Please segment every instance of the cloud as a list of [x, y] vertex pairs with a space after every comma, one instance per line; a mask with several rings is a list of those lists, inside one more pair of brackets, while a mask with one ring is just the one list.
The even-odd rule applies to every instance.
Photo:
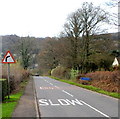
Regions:
[[[1, 1], [0, 13], [1, 17], [0, 24], [0, 35], [12, 34], [16, 34], [22, 36], [32, 35], [33, 36], [42, 37], [58, 35], [62, 29], [67, 17], [67, 15], [79, 8], [80, 8], [81, 5], [85, 0], [3, 0], [5, 1]], [[97, 1], [93, 0], [86, 0], [88, 2], [92, 2], [93, 1], [95, 5], [102, 5], [105, 1], [105, 0], [101, 0]]]

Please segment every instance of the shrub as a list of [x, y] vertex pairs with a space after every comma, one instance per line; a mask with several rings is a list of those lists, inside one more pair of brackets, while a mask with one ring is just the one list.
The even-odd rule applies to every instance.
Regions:
[[[12, 76], [10, 76], [10, 83], [9, 81], [10, 85], [10, 93], [14, 90], [16, 89], [14, 81], [14, 77]], [[7, 75], [2, 75], [3, 80], [4, 79], [7, 79], [8, 78]], [[6, 81], [7, 83], [7, 80]]]
[[[19, 87], [20, 82], [21, 82], [29, 77], [29, 72], [28, 71], [23, 69], [20, 65], [21, 64], [17, 63], [15, 64], [11, 64], [10, 67], [10, 92], [14, 91], [15, 90]], [[7, 79], [8, 78], [7, 75], [7, 65], [3, 65], [2, 68], [2, 76], [0, 77]]]
[[[114, 72], [108, 71], [97, 71], [95, 72], [84, 74], [84, 78], [85, 77], [88, 77], [92, 79], [90, 82], [90, 84], [89, 82], [87, 83], [91, 85], [97, 87], [110, 92], [119, 92], [120, 77], [120, 71], [112, 71]], [[78, 82], [78, 77], [79, 79], [81, 75], [82, 77], [83, 75], [79, 74], [77, 78], [77, 80]], [[79, 81], [79, 83], [83, 83], [81, 82]]]
[[7, 80], [6, 79], [2, 79], [1, 81], [0, 79], [0, 85], [2, 85], [2, 102], [5, 98], [6, 95], [7, 97]]
[[79, 71], [77, 70], [71, 69], [70, 75], [72, 80], [73, 79], [77, 76]]
[[66, 67], [59, 66], [57, 67], [51, 71], [51, 75], [55, 77], [62, 78], [70, 79], [70, 69], [64, 68]]

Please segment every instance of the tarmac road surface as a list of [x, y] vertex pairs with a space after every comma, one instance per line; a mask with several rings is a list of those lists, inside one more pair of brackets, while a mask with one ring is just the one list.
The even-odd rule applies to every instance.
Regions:
[[87, 117], [91, 117], [91, 119], [94, 117], [97, 119], [97, 117], [100, 117], [102, 119], [105, 117], [106, 119], [110, 119], [114, 117], [116, 118], [114, 119], [118, 119], [118, 99], [113, 98], [108, 96], [91, 91], [75, 86], [49, 78], [50, 77], [34, 76], [34, 81], [35, 85], [36, 93], [39, 109], [41, 114], [41, 118], [44, 117], [80, 117], [78, 118]]

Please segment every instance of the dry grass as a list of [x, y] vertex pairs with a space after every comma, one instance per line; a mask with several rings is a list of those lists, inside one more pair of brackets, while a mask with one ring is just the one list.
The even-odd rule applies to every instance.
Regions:
[[[10, 67], [10, 82], [11, 88], [10, 86], [11, 90], [12, 91], [18, 88], [20, 83], [21, 82], [26, 79], [27, 79], [28, 76], [29, 78], [29, 72], [25, 70], [21, 67], [19, 63], [15, 63], [17, 64], [11, 64]], [[6, 64], [2, 66], [2, 76], [1, 77], [5, 79], [7, 79], [7, 65]]]
[[[93, 79], [86, 84], [91, 85], [102, 89], [106, 91], [113, 92], [119, 92], [120, 77], [120, 71], [112, 71], [114, 72], [108, 71], [95, 71], [97, 72], [89, 73], [83, 75], [81, 76], [90, 77], [90, 78]], [[79, 83], [82, 83], [80, 80]]]
[[70, 70], [64, 67], [60, 66], [57, 67], [51, 71], [51, 76], [57, 77], [60, 78], [64, 78], [69, 79], [70, 77]]

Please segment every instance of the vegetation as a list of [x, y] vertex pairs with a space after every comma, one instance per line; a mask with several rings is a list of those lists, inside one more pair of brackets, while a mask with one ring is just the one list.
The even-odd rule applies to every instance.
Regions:
[[6, 118], [10, 118], [12, 116], [12, 112], [13, 112], [18, 102], [18, 101], [22, 95], [25, 87], [27, 83], [27, 81], [25, 81], [21, 83], [20, 86], [19, 90], [15, 93], [10, 95], [10, 99], [7, 99], [7, 95], [6, 98], [2, 103], [3, 104], [0, 104], [1, 107], [2, 105], [2, 117], [4, 118], [8, 117]]
[[2, 85], [2, 99], [3, 101], [6, 95], [7, 97], [7, 80], [5, 79], [0, 79], [0, 85]]
[[72, 81], [60, 79], [52, 76], [49, 76], [52, 78], [63, 82], [68, 83], [72, 85], [78, 86], [83, 88], [91, 90], [96, 92], [110, 96], [116, 98], [120, 99], [120, 93], [111, 92], [105, 91], [99, 88], [89, 85], [78, 84], [78, 83]]
[[[15, 90], [17, 86], [22, 80], [22, 79], [29, 75], [28, 69], [32, 74], [49, 75], [60, 78], [69, 80], [74, 79], [76, 82], [76, 78], [82, 76], [91, 77], [92, 81], [89, 83], [93, 86], [98, 87], [104, 90], [114, 92], [118, 92], [118, 87], [117, 83], [119, 79], [118, 74], [113, 71], [115, 70], [112, 66], [115, 56], [120, 61], [120, 42], [118, 37], [118, 33], [106, 33], [102, 26], [104, 26], [104, 23], [112, 24], [113, 21], [115, 25], [116, 24], [111, 15], [99, 6], [95, 6], [91, 3], [84, 2], [80, 8], [69, 15], [64, 25], [64, 29], [61, 33], [59, 37], [54, 37], [52, 38], [48, 37], [44, 38], [24, 37], [19, 37], [15, 35], [5, 36], [3, 38], [3, 50], [10, 49], [18, 61], [16, 66], [12, 65], [11, 78], [11, 85], [12, 85], [11, 90]], [[3, 78], [7, 78], [5, 70], [7, 68], [3, 65]], [[83, 82], [77, 81], [78, 85]], [[83, 83], [87, 85], [87, 81]], [[105, 88], [105, 87], [110, 88], [110, 90]], [[13, 45], [9, 45], [7, 44], [15, 44]], [[108, 75], [107, 79], [105, 75]], [[99, 78], [103, 76], [103, 79]], [[116, 1], [114, 4], [116, 5]], [[116, 69], [119, 70], [119, 68]]]
[[[29, 71], [23, 69], [19, 62], [15, 64], [12, 64], [10, 67], [10, 93], [11, 93], [18, 88], [20, 83], [29, 77]], [[4, 65], [2, 67], [2, 76], [1, 77], [5, 79], [7, 79], [7, 67], [8, 66]]]
[[86, 73], [94, 71], [102, 71], [102, 70], [106, 71], [110, 71], [112, 68], [112, 64], [115, 57], [119, 58], [120, 60], [120, 50], [118, 47], [120, 42], [119, 42], [117, 36], [116, 38], [111, 35], [113, 34], [104, 34], [104, 29], [102, 29], [100, 24], [109, 23], [110, 21], [111, 20], [107, 18], [110, 18], [109, 13], [106, 12], [99, 7], [94, 6], [92, 3], [85, 3], [87, 2], [83, 3], [82, 7], [77, 10], [69, 15], [67, 20], [64, 26], [64, 30], [61, 34], [59, 38], [49, 38], [45, 39], [43, 47], [39, 53], [38, 58], [38, 62], [40, 71], [44, 74], [50, 74], [51, 70], [55, 69], [59, 66], [65, 68], [70, 70], [68, 71], [74, 70], [78, 70], [82, 73]]

